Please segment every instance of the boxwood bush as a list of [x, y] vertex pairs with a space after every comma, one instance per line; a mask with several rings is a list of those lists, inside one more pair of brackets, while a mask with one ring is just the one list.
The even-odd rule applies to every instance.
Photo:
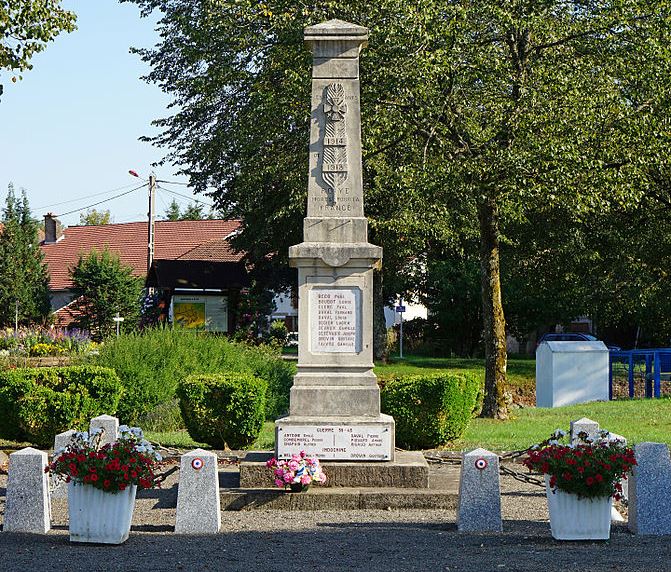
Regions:
[[191, 375], [180, 382], [177, 389], [182, 416], [190, 436], [196, 441], [207, 443], [213, 447], [223, 449], [226, 445], [233, 449], [240, 449], [250, 445], [256, 440], [262, 428], [265, 417], [265, 410], [267, 382], [248, 373], [227, 373], [225, 374], [211, 374]]
[[74, 428], [82, 429], [87, 428], [91, 418], [103, 414], [115, 414], [123, 391], [121, 381], [112, 369], [93, 366], [70, 366], [66, 367], [16, 369], [0, 372], [0, 437], [12, 440], [27, 441], [42, 447], [52, 446], [55, 434]]
[[179, 412], [174, 409], [176, 390], [179, 381], [190, 375], [238, 372], [253, 375], [266, 381], [268, 385], [266, 414], [269, 419], [276, 419], [288, 410], [290, 389], [296, 366], [281, 359], [279, 351], [270, 347], [254, 347], [241, 343], [232, 342], [222, 336], [171, 328], [156, 328], [137, 333], [126, 334], [105, 342], [98, 355], [91, 358], [95, 364], [113, 368], [121, 379], [126, 390], [119, 406], [119, 417], [122, 423], [142, 426], [146, 430], [178, 430], [184, 425], [169, 427], [164, 423], [156, 424], [155, 420], [158, 416], [179, 421]]
[[481, 390], [482, 382], [473, 375], [446, 373], [399, 376], [386, 380], [381, 393], [382, 411], [394, 417], [396, 424], [396, 442], [399, 447], [410, 449], [425, 449], [438, 447], [458, 438], [462, 435], [474, 413], [478, 408], [482, 394]]

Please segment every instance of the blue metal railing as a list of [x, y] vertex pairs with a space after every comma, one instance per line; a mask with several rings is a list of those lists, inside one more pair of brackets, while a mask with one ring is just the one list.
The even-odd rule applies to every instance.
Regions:
[[627, 368], [629, 397], [634, 397], [635, 391], [635, 378], [634, 373], [637, 368], [645, 378], [645, 398], [661, 397], [661, 384], [662, 376], [671, 376], [671, 348], [658, 348], [654, 349], [619, 351], [610, 351], [609, 381], [609, 399], [613, 398], [613, 370], [615, 364], [625, 364]]

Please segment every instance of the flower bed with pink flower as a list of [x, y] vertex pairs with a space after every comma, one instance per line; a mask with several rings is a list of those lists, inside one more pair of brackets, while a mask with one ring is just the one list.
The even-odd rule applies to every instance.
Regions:
[[318, 459], [315, 457], [308, 457], [304, 450], [299, 454], [295, 454], [288, 460], [278, 460], [272, 457], [265, 465], [272, 470], [275, 484], [278, 488], [284, 488], [294, 485], [300, 485], [303, 487], [307, 487], [313, 483], [322, 484], [326, 481], [326, 476], [323, 471]]

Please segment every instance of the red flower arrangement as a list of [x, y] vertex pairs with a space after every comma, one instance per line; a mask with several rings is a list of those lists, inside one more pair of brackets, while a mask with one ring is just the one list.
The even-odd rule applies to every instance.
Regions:
[[143, 437], [140, 429], [121, 426], [118, 441], [99, 447], [100, 434], [77, 433], [70, 445], [55, 454], [55, 459], [45, 470], [56, 474], [67, 482], [74, 481], [92, 486], [107, 492], [113, 493], [124, 490], [132, 484], [146, 490], [160, 485], [154, 472], [155, 466], [161, 457]]
[[583, 498], [614, 497], [617, 501], [622, 498], [622, 487], [619, 481], [627, 478], [627, 474], [636, 463], [633, 450], [618, 440], [608, 440], [606, 432], [599, 441], [591, 442], [583, 435], [583, 443], [574, 445], [562, 444], [558, 442], [564, 433], [558, 430], [551, 438], [528, 450], [528, 456], [522, 463], [530, 470], [548, 475], [550, 487], [553, 491], [557, 489]]

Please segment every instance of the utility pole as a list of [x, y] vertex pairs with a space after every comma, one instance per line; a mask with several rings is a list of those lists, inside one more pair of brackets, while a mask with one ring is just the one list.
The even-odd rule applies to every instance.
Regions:
[[403, 359], [403, 314], [405, 310], [405, 309], [403, 305], [403, 298], [401, 295], [400, 300], [399, 307], [401, 310], [399, 311], [400, 315], [400, 359]]
[[18, 332], [19, 312], [19, 302], [17, 298], [15, 301], [15, 337], [19, 338], [18, 337]]
[[149, 183], [148, 187], [149, 199], [148, 222], [148, 240], [147, 263], [147, 275], [149, 275], [154, 258], [154, 247], [155, 225], [154, 221], [155, 215], [155, 204], [156, 182], [156, 176], [152, 173], [149, 177]]

